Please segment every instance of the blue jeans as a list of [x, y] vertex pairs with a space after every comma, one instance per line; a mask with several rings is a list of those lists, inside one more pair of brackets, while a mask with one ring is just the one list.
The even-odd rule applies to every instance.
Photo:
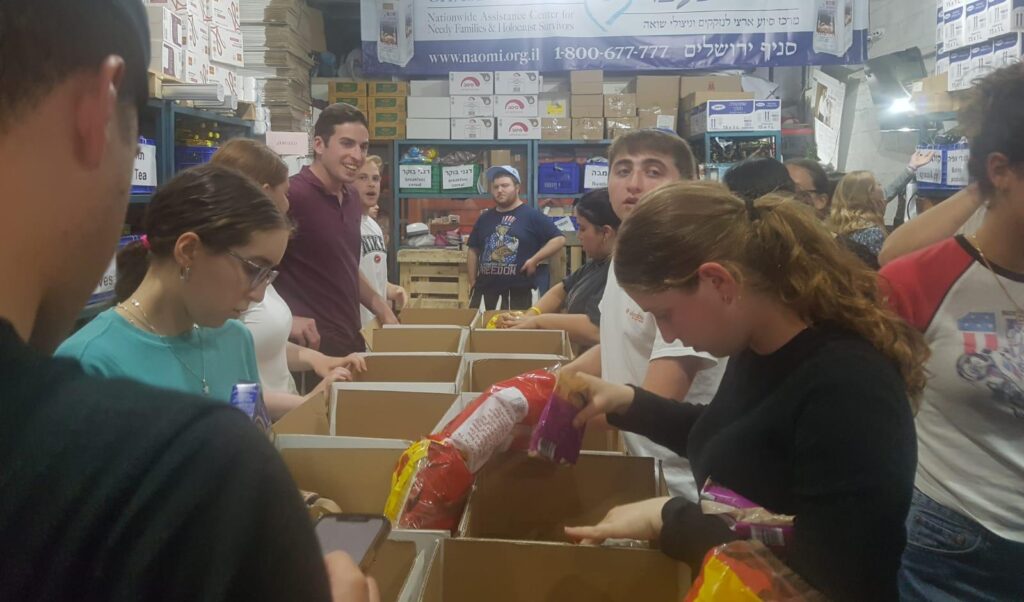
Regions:
[[900, 597], [903, 602], [1024, 601], [1024, 543], [1007, 540], [995, 535], [973, 520], [941, 505], [915, 489], [907, 521], [908, 541], [903, 557], [899, 581]]

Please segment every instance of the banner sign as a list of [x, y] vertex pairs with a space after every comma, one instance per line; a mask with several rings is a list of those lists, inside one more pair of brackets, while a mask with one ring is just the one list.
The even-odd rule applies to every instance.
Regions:
[[440, 76], [453, 71], [567, 71], [585, 69], [617, 71], [744, 68], [748, 67], [859, 64], [867, 61], [868, 0], [548, 0], [541, 2], [514, 0], [361, 0], [363, 70], [366, 75]]

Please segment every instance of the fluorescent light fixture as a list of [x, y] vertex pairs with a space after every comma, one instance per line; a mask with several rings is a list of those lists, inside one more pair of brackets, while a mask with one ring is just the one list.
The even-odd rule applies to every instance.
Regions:
[[912, 102], [910, 97], [895, 98], [889, 108], [890, 113], [908, 113], [914, 111], [914, 105]]

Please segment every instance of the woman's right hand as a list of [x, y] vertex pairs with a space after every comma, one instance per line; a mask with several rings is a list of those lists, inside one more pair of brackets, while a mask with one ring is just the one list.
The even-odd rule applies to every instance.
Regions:
[[292, 328], [289, 336], [289, 340], [300, 346], [315, 350], [318, 350], [321, 342], [321, 338], [318, 332], [315, 319], [295, 316], [292, 321]]
[[515, 327], [523, 321], [524, 317], [522, 313], [504, 313], [499, 316], [497, 322], [497, 329], [507, 329]]
[[576, 372], [575, 376], [585, 385], [585, 389], [582, 393], [587, 400], [587, 404], [574, 418], [573, 423], [576, 428], [582, 428], [591, 418], [611, 413], [624, 414], [631, 406], [634, 400], [635, 392], [631, 387], [609, 383], [598, 378], [581, 372]]
[[329, 391], [333, 382], [348, 382], [352, 380], [352, 375], [350, 371], [344, 368], [338, 367], [332, 369], [310, 393], [309, 396], [313, 396], [323, 391]]

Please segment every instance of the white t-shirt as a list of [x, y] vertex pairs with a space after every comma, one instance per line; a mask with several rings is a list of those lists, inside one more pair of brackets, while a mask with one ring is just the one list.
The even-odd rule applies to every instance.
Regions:
[[[600, 326], [602, 378], [612, 383], [642, 386], [651, 360], [692, 356], [706, 359], [706, 367], [697, 373], [684, 402], [707, 405], [716, 393], [723, 374], [726, 362], [683, 345], [680, 341], [667, 343], [661, 335], [652, 314], [644, 312], [618, 284], [613, 263], [609, 268], [606, 287], [600, 304], [601, 318]], [[670, 493], [674, 496], [683, 496], [693, 502], [697, 502], [697, 489], [688, 460], [640, 435], [622, 432], [628, 451], [635, 456], [648, 456], [661, 459]]]
[[[377, 222], [367, 215], [363, 215], [361, 225], [361, 235], [362, 239], [360, 269], [363, 274], [378, 293], [386, 300], [388, 279], [387, 252], [382, 229]], [[361, 307], [361, 320], [363, 327], [375, 318], [374, 314], [365, 307]]]
[[248, 327], [253, 336], [261, 383], [264, 389], [271, 392], [298, 394], [296, 386], [287, 364], [287, 346], [292, 324], [292, 314], [288, 306], [271, 284], [267, 288], [263, 301], [252, 305], [241, 317], [242, 322]]

